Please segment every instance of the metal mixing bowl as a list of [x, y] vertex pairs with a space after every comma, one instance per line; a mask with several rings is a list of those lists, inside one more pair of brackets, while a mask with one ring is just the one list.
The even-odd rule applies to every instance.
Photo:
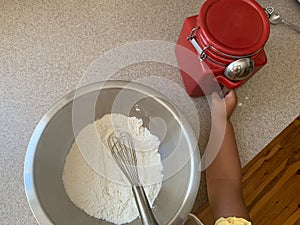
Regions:
[[[166, 126], [166, 131], [163, 137], [158, 137], [163, 139], [159, 149], [163, 163], [163, 172], [165, 176], [160, 193], [154, 203], [155, 207], [154, 214], [160, 224], [183, 224], [187, 218], [196, 197], [200, 180], [199, 164], [200, 158], [196, 139], [189, 124], [180, 111], [162, 95], [154, 90], [140, 84], [122, 81], [107, 81], [93, 84], [80, 88], [64, 97], [48, 111], [38, 124], [30, 140], [25, 158], [24, 177], [25, 190], [30, 207], [40, 225], [100, 225], [106, 225], [111, 223], [91, 217], [74, 205], [67, 196], [62, 180], [62, 174], [66, 156], [77, 133], [80, 129], [92, 122], [88, 114], [92, 111], [96, 112], [92, 120], [99, 118], [108, 113], [124, 113], [123, 110], [129, 111], [126, 99], [137, 99], [136, 104], [132, 105], [129, 115], [143, 119], [145, 126], [149, 126], [152, 118], [161, 118]], [[116, 98], [121, 95], [124, 99], [116, 105]], [[129, 224], [141, 224], [140, 220], [138, 219]], [[74, 120], [77, 124], [74, 130]], [[162, 135], [158, 130], [156, 135]], [[88, 104], [96, 100], [95, 104]], [[135, 106], [139, 107], [137, 111]]]

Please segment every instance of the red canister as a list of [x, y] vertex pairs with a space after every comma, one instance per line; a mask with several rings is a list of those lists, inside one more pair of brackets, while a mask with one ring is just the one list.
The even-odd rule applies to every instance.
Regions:
[[[263, 48], [269, 36], [270, 28], [267, 14], [261, 6], [254, 0], [207, 0], [202, 6], [199, 14], [185, 19], [175, 50], [176, 55], [184, 84], [188, 94], [194, 97], [200, 96], [211, 93], [221, 87], [232, 89], [239, 87], [248, 80], [261, 68], [266, 64], [267, 58]], [[250, 61], [252, 67], [249, 73], [239, 76], [228, 76], [226, 72], [234, 62], [241, 59]], [[235, 72], [240, 68], [234, 68]]]

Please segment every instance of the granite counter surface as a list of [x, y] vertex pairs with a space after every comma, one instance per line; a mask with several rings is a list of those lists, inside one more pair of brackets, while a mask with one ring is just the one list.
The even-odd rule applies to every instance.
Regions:
[[[57, 1], [27, 1], [0, 1], [0, 72], [1, 76], [0, 91], [0, 225], [33, 225], [37, 223], [29, 208], [23, 186], [23, 168], [26, 149], [32, 133], [38, 122], [53, 104], [69, 92], [84, 84], [107, 79], [118, 79], [131, 80], [144, 83], [162, 92], [182, 109], [192, 124], [196, 121], [200, 121], [200, 146], [204, 149], [209, 133], [209, 109], [205, 98], [190, 99], [196, 110], [196, 118], [186, 107], [186, 96], [182, 95], [183, 85], [178, 68], [174, 64], [174, 53], [172, 49], [177, 39], [185, 18], [197, 14], [202, 1], [173, 0], [169, 1], [147, 0], [143, 1], [133, 0], [123, 1], [119, 0]], [[300, 113], [300, 34], [285, 25], [271, 25], [271, 33], [265, 48], [268, 58], [268, 64], [243, 86], [237, 90], [239, 105], [234, 113], [232, 120], [234, 125], [242, 163], [244, 165], [250, 160]], [[300, 4], [295, 0], [276, 1], [272, 0], [259, 0], [263, 6], [273, 5], [287, 20], [300, 26]], [[100, 68], [104, 59], [109, 61], [118, 54], [127, 58], [117, 57], [120, 61], [114, 61], [114, 70]], [[134, 56], [145, 45], [149, 47], [148, 57], [134, 61]], [[163, 53], [158, 52], [157, 45], [165, 48]], [[170, 64], [164, 61], [169, 58]], [[201, 198], [196, 201], [201, 204]], [[199, 191], [201, 196], [206, 194]]]

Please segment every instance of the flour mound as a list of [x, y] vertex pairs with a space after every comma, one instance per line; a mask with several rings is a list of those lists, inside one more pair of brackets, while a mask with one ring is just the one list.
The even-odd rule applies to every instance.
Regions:
[[143, 121], [134, 117], [129, 117], [119, 114], [108, 114], [84, 128], [77, 136], [66, 158], [62, 177], [66, 192], [72, 202], [78, 207], [91, 216], [117, 224], [129, 223], [139, 216], [136, 204], [132, 193], [131, 186], [110, 155], [106, 140], [111, 133], [115, 130], [120, 130], [128, 132], [132, 137], [136, 150], [139, 176], [151, 205], [151, 207], [161, 188], [163, 176], [162, 173], [162, 163], [158, 149], [160, 142], [158, 138], [150, 133], [148, 129], [143, 126]]

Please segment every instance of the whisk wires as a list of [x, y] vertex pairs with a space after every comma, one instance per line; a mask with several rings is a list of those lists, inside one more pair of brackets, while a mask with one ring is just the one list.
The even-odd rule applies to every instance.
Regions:
[[115, 161], [126, 177], [132, 186], [133, 185], [140, 185], [137, 166], [137, 160], [136, 153], [132, 139], [130, 135], [126, 132], [121, 131], [123, 132], [113, 132], [108, 138], [108, 145], [111, 151], [111, 153]]
[[140, 184], [137, 167], [137, 159], [135, 149], [131, 137], [128, 133], [124, 132], [115, 132], [109, 136], [107, 141], [113, 157], [119, 167], [125, 175], [130, 183], [132, 187], [132, 191], [138, 208], [139, 213], [141, 217], [143, 225], [159, 225], [155, 218], [152, 211], [142, 184]]

